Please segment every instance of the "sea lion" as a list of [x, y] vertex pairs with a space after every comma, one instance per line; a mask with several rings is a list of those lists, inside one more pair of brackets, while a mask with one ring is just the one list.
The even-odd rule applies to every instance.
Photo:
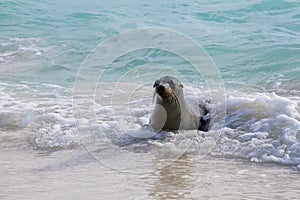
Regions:
[[[178, 130], [195, 130], [208, 131], [209, 123], [209, 119], [207, 119], [208, 109], [202, 106], [199, 107], [199, 113], [194, 113], [192, 109], [190, 109], [184, 98], [183, 90], [183, 86], [179, 80], [174, 77], [170, 76], [165, 76], [155, 81], [153, 87], [155, 90], [153, 98], [155, 104], [153, 112], [149, 121], [149, 125], [151, 129], [155, 132], [164, 131], [171, 131], [175, 132]], [[205, 118], [202, 116], [206, 116]]]

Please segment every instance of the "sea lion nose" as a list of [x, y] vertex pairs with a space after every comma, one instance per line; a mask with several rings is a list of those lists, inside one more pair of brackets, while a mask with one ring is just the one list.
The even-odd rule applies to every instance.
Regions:
[[161, 85], [159, 85], [155, 88], [159, 91], [163, 91], [165, 88], [165, 86]]

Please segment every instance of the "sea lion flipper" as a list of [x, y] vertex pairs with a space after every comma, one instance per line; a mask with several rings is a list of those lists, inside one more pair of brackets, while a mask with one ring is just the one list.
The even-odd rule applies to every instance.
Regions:
[[209, 110], [205, 104], [199, 104], [200, 112], [201, 116], [199, 124], [198, 130], [206, 132], [209, 130], [210, 124], [211, 116], [209, 112]]

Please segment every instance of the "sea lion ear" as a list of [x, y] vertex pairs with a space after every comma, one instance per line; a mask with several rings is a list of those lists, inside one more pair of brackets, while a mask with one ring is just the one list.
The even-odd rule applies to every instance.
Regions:
[[183, 86], [180, 82], [180, 87], [183, 88]]

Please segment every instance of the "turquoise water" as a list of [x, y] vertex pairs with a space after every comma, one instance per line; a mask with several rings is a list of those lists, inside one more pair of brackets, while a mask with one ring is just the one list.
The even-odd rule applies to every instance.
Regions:
[[[98, 200], [99, 196], [130, 199], [132, 195], [147, 199], [197, 199], [202, 198], [221, 199], [245, 199], [265, 197], [295, 199], [299, 197], [298, 187], [300, 164], [300, 2], [296, 0], [249, 0], [161, 1], [154, 0], [144, 1], [135, 0], [123, 1], [69, 0], [65, 1], [25, 0], [1, 0], [0, 7], [0, 175], [5, 180], [0, 185], [0, 198], [14, 199], [25, 198], [35, 199], [64, 197], [63, 199], [85, 198], [90, 195]], [[116, 58], [100, 79], [97, 57], [86, 62], [92, 66], [78, 73], [87, 57], [106, 39], [120, 33], [146, 27], [153, 27], [178, 31], [200, 44], [216, 65], [222, 79], [215, 85], [225, 87], [220, 90], [207, 90], [206, 80], [195, 71], [186, 60], [175, 53], [153, 48], [133, 50]], [[153, 91], [152, 85], [155, 80], [168, 73], [172, 73], [183, 82], [186, 100], [195, 109], [199, 108], [197, 102], [208, 100], [213, 119], [211, 130], [201, 134], [184, 130], [178, 134], [166, 133], [170, 138], [149, 139], [145, 141], [131, 137], [144, 134], [140, 127], [149, 121], [153, 107], [152, 101]], [[227, 98], [210, 102], [210, 94], [219, 94]], [[186, 46], [178, 41], [171, 45], [179, 49]], [[180, 154], [180, 158], [165, 168], [169, 161]], [[100, 82], [95, 86], [93, 82], [98, 75]], [[75, 87], [78, 82], [82, 83], [82, 88]], [[225, 112], [224, 121], [219, 117]], [[47, 195], [55, 190], [52, 197]]]
[[[153, 1], [144, 2], [138, 1], [116, 1], [112, 2], [100, 1], [78, 1], [1, 1], [1, 15], [0, 22], [1, 37], [0, 55], [1, 77], [13, 80], [33, 80], [66, 85], [72, 85], [77, 71], [84, 58], [103, 40], [114, 34], [142, 27], [158, 27], [167, 28], [179, 31], [191, 37], [204, 47], [215, 62], [219, 69], [227, 87], [252, 87], [270, 90], [280, 87], [288, 88], [299, 84], [300, 70], [300, 62], [299, 58], [300, 52], [300, 24], [299, 2], [278, 0], [274, 1], [206, 1], [169, 2]], [[51, 72], [51, 78], [47, 77]]]

